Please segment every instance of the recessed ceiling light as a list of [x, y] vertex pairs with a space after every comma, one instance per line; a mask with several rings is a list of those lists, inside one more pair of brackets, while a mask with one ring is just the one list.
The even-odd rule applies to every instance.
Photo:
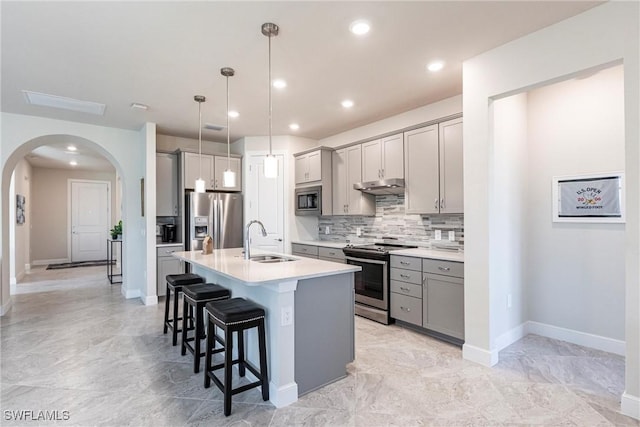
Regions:
[[149, 107], [147, 105], [140, 103], [133, 102], [135, 103], [131, 103], [130, 106], [133, 109], [148, 110]]
[[432, 72], [436, 72], [441, 70], [444, 66], [444, 62], [440, 61], [432, 61], [427, 67], [427, 69]]
[[353, 107], [354, 103], [352, 100], [346, 99], [341, 102], [341, 105], [345, 108], [349, 108]]
[[22, 92], [25, 96], [28, 103], [32, 105], [57, 108], [103, 116], [107, 105], [89, 101], [84, 101], [71, 98], [23, 90]]
[[74, 160], [73, 160], [68, 163], [72, 166], [76, 166], [77, 164], [78, 163]]
[[352, 33], [358, 35], [363, 35], [369, 32], [370, 28], [370, 24], [367, 21], [363, 20], [356, 20], [351, 23], [349, 28]]
[[74, 146], [72, 145], [68, 145], [70, 146], [67, 146], [67, 150], [70, 151], [75, 151], [78, 149]]
[[286, 81], [282, 79], [277, 79], [273, 81], [273, 87], [277, 88], [278, 89], [282, 89], [286, 87], [287, 85]]
[[293, 130], [297, 130], [299, 129], [299, 125], [296, 123], [291, 123], [289, 126], [290, 129]]
[[239, 112], [234, 110], [232, 110], [228, 112], [229, 117], [235, 118], [239, 117]]

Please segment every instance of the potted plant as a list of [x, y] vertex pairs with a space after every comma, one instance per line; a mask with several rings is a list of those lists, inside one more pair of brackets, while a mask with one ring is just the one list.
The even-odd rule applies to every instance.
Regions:
[[113, 240], [119, 239], [118, 240], [122, 239], [121, 238], [122, 232], [122, 220], [120, 220], [110, 231], [111, 236]]

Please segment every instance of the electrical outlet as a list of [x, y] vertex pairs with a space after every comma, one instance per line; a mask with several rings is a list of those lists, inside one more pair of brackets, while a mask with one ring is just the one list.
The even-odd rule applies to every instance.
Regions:
[[451, 241], [455, 241], [455, 231], [449, 231], [448, 234], [448, 240]]
[[330, 234], [330, 226], [326, 226], [325, 229], [325, 234], [328, 234], [326, 235]]
[[293, 320], [293, 311], [291, 306], [289, 306], [281, 309], [281, 326], [288, 326], [292, 324]]
[[362, 233], [361, 232], [361, 227], [356, 227], [356, 236], [360, 237]]
[[442, 238], [441, 234], [441, 230], [435, 230], [435, 237], [434, 235], [435, 240], [441, 240]]

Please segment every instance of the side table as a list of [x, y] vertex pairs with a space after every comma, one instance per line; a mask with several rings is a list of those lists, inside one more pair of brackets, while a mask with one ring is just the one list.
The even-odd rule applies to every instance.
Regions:
[[[122, 283], [123, 260], [122, 253], [122, 239], [113, 239], [107, 238], [107, 276], [111, 284], [115, 284]], [[117, 255], [114, 251], [114, 245], [115, 249], [119, 249], [120, 259], [120, 264], [119, 273], [114, 273], [114, 265], [117, 259]], [[113, 278], [120, 278], [118, 280]]]

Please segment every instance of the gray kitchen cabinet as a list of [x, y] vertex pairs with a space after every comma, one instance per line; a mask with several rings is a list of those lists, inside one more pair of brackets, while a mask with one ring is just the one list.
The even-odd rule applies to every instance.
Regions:
[[184, 263], [171, 255], [174, 252], [184, 250], [182, 244], [177, 244], [175, 245], [169, 245], [157, 247], [157, 290], [158, 296], [164, 296], [166, 293], [166, 276], [170, 274], [180, 274], [184, 273]]
[[390, 261], [390, 303], [391, 317], [459, 340], [464, 340], [464, 264], [461, 262], [393, 255]]
[[361, 145], [356, 145], [334, 151], [332, 156], [333, 182], [333, 215], [375, 215], [375, 196], [363, 193], [353, 188], [353, 184], [357, 183], [362, 181], [362, 149]]
[[463, 340], [464, 338], [464, 280], [460, 278], [448, 276], [424, 273], [423, 305], [422, 309], [423, 317], [423, 327], [450, 336]]
[[404, 178], [403, 134], [397, 134], [380, 139], [368, 142], [362, 144], [362, 181], [366, 182], [393, 178]]
[[331, 248], [319, 246], [318, 249], [318, 259], [324, 260], [341, 263], [346, 263], [346, 259], [344, 253], [341, 249], [335, 248]]
[[292, 253], [293, 255], [305, 257], [317, 259], [318, 257], [318, 246], [308, 245], [304, 244], [292, 243]]
[[199, 154], [195, 153], [183, 152], [183, 180], [185, 189], [195, 189], [195, 182], [199, 177], [205, 181], [205, 190], [213, 190], [215, 178], [214, 175], [214, 156], [205, 154], [202, 154], [201, 159]]
[[156, 153], [156, 216], [175, 216], [179, 215], [178, 208], [178, 169], [177, 156], [174, 154], [160, 153]]
[[[217, 191], [242, 191], [242, 178], [241, 159], [233, 157], [229, 159], [225, 156], [214, 156], [214, 177], [213, 189]], [[235, 172], [236, 185], [233, 187], [223, 187], [223, 172], [229, 168]]]
[[322, 178], [322, 150], [318, 150], [295, 157], [295, 184], [303, 184], [316, 181], [320, 181]]
[[427, 214], [436, 213], [463, 213], [463, 163], [462, 140], [462, 117], [406, 132], [404, 136], [405, 176], [405, 194], [406, 212]]

